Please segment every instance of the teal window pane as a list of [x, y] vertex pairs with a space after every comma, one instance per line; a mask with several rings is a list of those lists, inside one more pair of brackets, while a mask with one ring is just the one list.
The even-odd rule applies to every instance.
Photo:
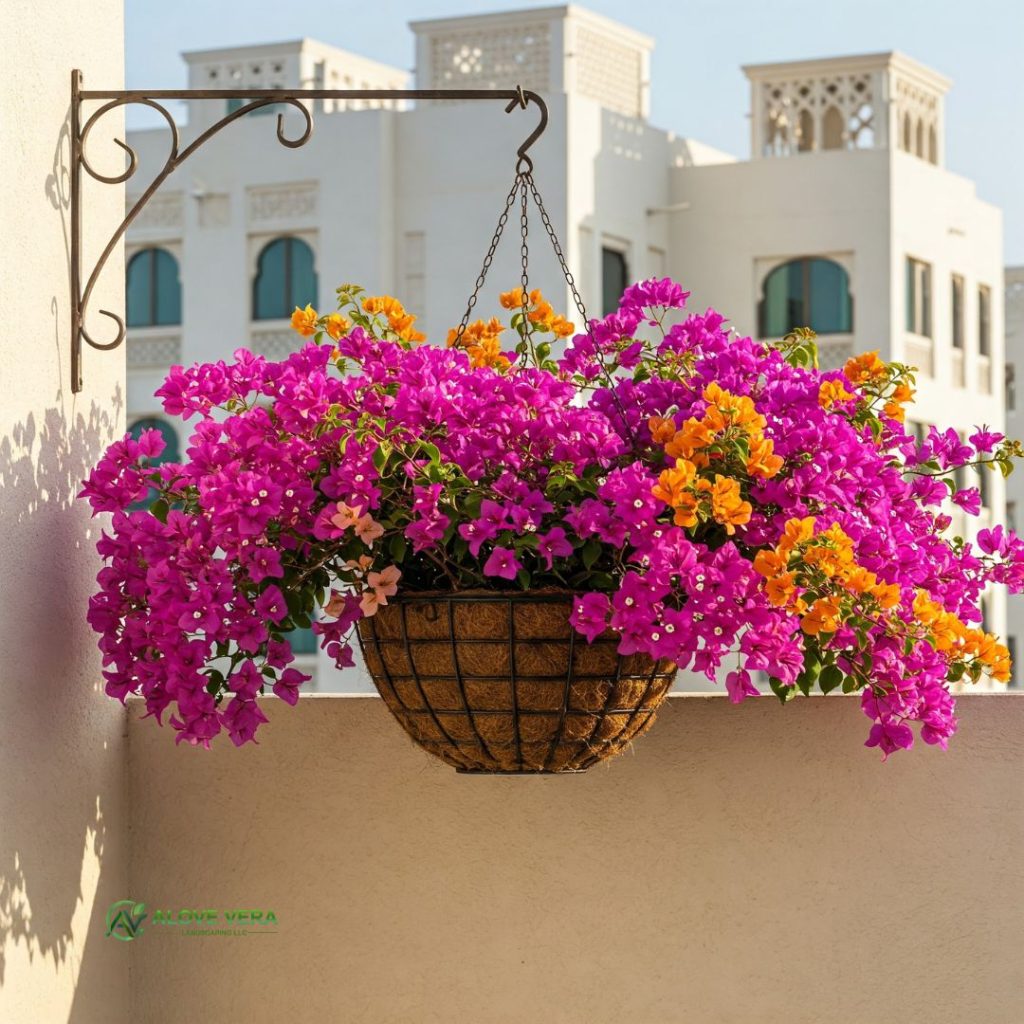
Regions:
[[226, 110], [227, 114], [231, 114], [242, 107], [244, 101], [240, 98], [229, 98], [227, 101]]
[[287, 296], [288, 316], [296, 306], [304, 307], [308, 304], [317, 305], [317, 279], [314, 267], [314, 256], [310, 247], [299, 239], [288, 239], [290, 264], [289, 269], [289, 292]]
[[253, 289], [253, 320], [288, 318], [295, 307], [317, 303], [317, 278], [314, 267], [314, 256], [310, 247], [300, 239], [288, 237], [272, 240], [260, 253]]
[[153, 250], [154, 256], [154, 325], [177, 325], [181, 323], [181, 291], [178, 266], [177, 262], [172, 255], [164, 250]]
[[128, 265], [126, 287], [127, 327], [152, 326], [153, 292], [153, 281], [152, 266], [154, 249], [146, 249], [132, 257]]
[[765, 338], [780, 337], [799, 327], [808, 327], [820, 334], [852, 332], [852, 303], [847, 272], [834, 261], [818, 258], [809, 258], [789, 261], [770, 272], [763, 282], [759, 316], [759, 334]]
[[789, 267], [785, 266], [776, 269], [769, 274], [764, 283], [760, 320], [760, 336], [765, 337], [780, 337], [786, 334], [789, 329], [789, 313], [787, 296], [789, 289]]
[[254, 319], [268, 319], [279, 318], [289, 315], [291, 311], [285, 308], [285, 267], [287, 239], [277, 239], [266, 246], [260, 254], [256, 279], [254, 283]]
[[617, 250], [608, 248], [602, 248], [602, 311], [604, 316], [616, 311], [623, 293], [628, 285], [628, 267], [625, 254]]
[[819, 334], [846, 333], [852, 331], [852, 320], [848, 276], [844, 268], [831, 260], [815, 259], [810, 261], [809, 276], [809, 326]]
[[181, 321], [181, 287], [177, 260], [167, 250], [152, 248], [137, 253], [128, 263], [126, 286], [127, 326], [138, 327], [180, 325]]
[[290, 643], [293, 653], [299, 655], [315, 654], [318, 649], [318, 636], [310, 629], [299, 628], [287, 632], [282, 635]]

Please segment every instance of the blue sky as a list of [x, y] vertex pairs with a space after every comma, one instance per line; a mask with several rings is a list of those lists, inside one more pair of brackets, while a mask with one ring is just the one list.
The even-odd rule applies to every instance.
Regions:
[[[657, 39], [652, 62], [652, 123], [745, 157], [749, 152], [747, 87], [741, 64], [898, 49], [936, 69], [954, 81], [947, 99], [947, 167], [977, 181], [979, 196], [1004, 208], [1006, 262], [1024, 265], [1024, 4], [1018, 0], [816, 0], [629, 0], [587, 0], [584, 6], [617, 19]], [[176, 0], [175, 4], [143, 0], [126, 0], [126, 82], [129, 88], [183, 88], [186, 74], [178, 53], [184, 50], [264, 42], [308, 36], [393, 64], [411, 69], [414, 59], [410, 20], [547, 4], [458, 0], [375, 0], [371, 2], [232, 0]]]

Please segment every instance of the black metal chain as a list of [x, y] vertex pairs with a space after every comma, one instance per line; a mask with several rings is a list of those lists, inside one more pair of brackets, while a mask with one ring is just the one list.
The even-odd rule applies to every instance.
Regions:
[[589, 319], [582, 300], [564, 254], [558, 238], [539, 192], [531, 175], [526, 176], [534, 200], [566, 281], [569, 287], [576, 306], [583, 320], [583, 328], [589, 335], [590, 331]]
[[532, 196], [577, 309], [583, 320], [583, 329], [590, 335], [591, 329], [589, 319], [574, 278], [569, 268], [561, 245], [530, 170], [521, 163], [517, 164], [516, 175], [483, 262], [481, 270], [456, 333], [454, 342], [457, 346], [467, 329], [469, 320], [487, 276], [517, 193], [520, 197], [521, 271], [521, 305], [524, 337], [529, 338], [533, 330], [528, 315], [529, 300], [528, 199]]
[[461, 340], [468, 325], [469, 319], [485, 281], [509, 215], [513, 203], [520, 186], [520, 175], [517, 171], [512, 187], [508, 194], [480, 272], [460, 323], [454, 341], [456, 347]]
[[528, 316], [529, 304], [528, 255], [528, 194], [527, 181], [529, 177], [529, 172], [519, 175], [521, 182], [521, 272], [521, 308], [523, 320], [522, 327], [524, 341], [530, 339], [532, 332], [532, 326]]

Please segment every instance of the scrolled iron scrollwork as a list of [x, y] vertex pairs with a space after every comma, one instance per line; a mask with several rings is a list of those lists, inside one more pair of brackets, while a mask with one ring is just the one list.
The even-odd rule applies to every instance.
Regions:
[[[278, 113], [276, 121], [277, 142], [290, 149], [302, 148], [313, 135], [314, 125], [309, 103], [322, 99], [354, 99], [507, 100], [506, 113], [533, 103], [541, 110], [540, 123], [517, 150], [518, 169], [532, 170], [532, 162], [526, 152], [546, 128], [549, 113], [543, 99], [533, 91], [487, 90], [284, 90], [84, 91], [80, 71], [72, 71], [71, 138], [71, 227], [72, 391], [81, 391], [81, 341], [98, 350], [113, 350], [124, 342], [127, 331], [125, 317], [104, 308], [97, 311], [116, 324], [116, 336], [108, 342], [94, 340], [84, 324], [94, 289], [108, 261], [127, 230], [164, 181], [201, 146], [220, 131], [254, 111], [273, 105], [287, 105], [299, 112], [303, 119], [302, 129], [296, 137], [288, 134], [283, 113]], [[117, 185], [128, 182], [139, 168], [138, 154], [128, 143], [116, 137], [111, 141], [127, 155], [128, 166], [115, 175], [100, 173], [87, 158], [86, 149], [92, 129], [110, 111], [135, 104], [156, 110], [167, 123], [170, 133], [170, 148], [164, 163], [108, 240], [83, 286], [81, 258], [82, 172], [103, 184]], [[240, 99], [244, 103], [213, 123], [183, 148], [175, 119], [159, 100], [210, 100]], [[101, 99], [103, 104], [82, 121], [82, 102]]]

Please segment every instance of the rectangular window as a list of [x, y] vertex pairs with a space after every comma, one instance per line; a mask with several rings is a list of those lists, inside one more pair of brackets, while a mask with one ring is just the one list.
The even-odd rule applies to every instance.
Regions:
[[931, 265], [908, 256], [906, 266], [906, 331], [928, 338], [932, 338], [932, 324]]
[[607, 315], [614, 312], [618, 309], [620, 299], [628, 284], [628, 266], [625, 252], [614, 248], [602, 247], [602, 315]]
[[952, 344], [955, 349], [963, 350], [964, 346], [965, 323], [964, 318], [964, 280], [962, 276], [954, 274], [952, 277], [951, 296], [952, 331], [951, 332]]
[[1007, 363], [1004, 368], [1005, 403], [1007, 412], [1012, 412], [1016, 411], [1015, 372], [1015, 364], [1011, 363]]
[[991, 347], [991, 290], [988, 286], [980, 285], [978, 291], [978, 348], [979, 354], [986, 357], [990, 355]]

